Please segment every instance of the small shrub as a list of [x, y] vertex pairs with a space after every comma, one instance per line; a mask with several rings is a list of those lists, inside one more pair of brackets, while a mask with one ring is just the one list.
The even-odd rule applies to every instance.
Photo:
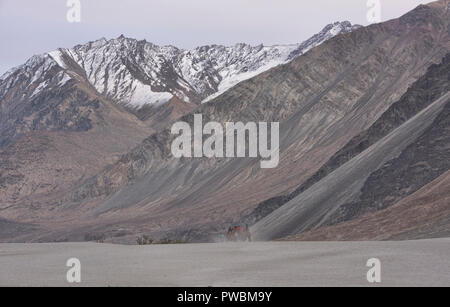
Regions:
[[136, 241], [138, 245], [148, 245], [153, 243], [153, 240], [151, 239], [146, 235], [141, 235], [143, 236], [138, 237]]

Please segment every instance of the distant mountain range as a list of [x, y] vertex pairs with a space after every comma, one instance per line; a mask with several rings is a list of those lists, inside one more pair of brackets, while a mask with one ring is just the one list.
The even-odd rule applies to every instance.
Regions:
[[[133, 108], [139, 108], [148, 104], [156, 105], [166, 103], [174, 96], [186, 102], [199, 103], [223, 92], [239, 82], [254, 76], [270, 68], [287, 62], [338, 34], [349, 32], [360, 27], [347, 21], [329, 24], [320, 32], [301, 44], [265, 46], [252, 46], [242, 43], [229, 47], [218, 45], [201, 46], [189, 51], [170, 46], [159, 46], [146, 41], [140, 41], [122, 36], [110, 40], [102, 39], [69, 49], [61, 49], [33, 57], [23, 65], [11, 70], [0, 78], [4, 84], [2, 92], [15, 85], [18, 80], [29, 77], [29, 87], [34, 89], [27, 94], [28, 98], [33, 98], [41, 91], [53, 86], [62, 86], [72, 78], [85, 80], [101, 94], [110, 99]], [[41, 77], [56, 65], [63, 69], [55, 78], [55, 83]]]
[[[450, 156], [448, 135], [450, 24], [448, 0], [442, 0], [418, 7], [399, 18], [365, 27], [354, 26], [347, 22], [331, 24], [303, 44], [284, 46], [203, 46], [190, 51], [121, 37], [110, 40], [103, 39], [69, 49], [61, 49], [31, 58], [27, 63], [10, 71], [0, 78], [0, 241], [100, 241], [134, 243], [137, 236], [145, 234], [154, 239], [179, 239], [191, 241], [215, 241], [231, 224], [250, 223], [255, 238], [301, 240], [422, 238], [449, 235], [448, 176]], [[280, 163], [276, 169], [260, 169], [258, 159], [175, 159], [170, 152], [172, 121], [181, 120], [193, 124], [193, 112], [202, 114], [204, 121], [276, 121], [280, 122]]]

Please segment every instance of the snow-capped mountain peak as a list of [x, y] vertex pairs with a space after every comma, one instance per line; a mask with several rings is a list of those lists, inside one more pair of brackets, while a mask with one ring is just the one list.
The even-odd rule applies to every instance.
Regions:
[[[329, 24], [321, 31], [301, 44], [267, 46], [261, 45], [253, 46], [243, 43], [232, 46], [212, 45], [202, 46], [188, 51], [172, 46], [159, 46], [144, 40], [139, 41], [122, 35], [117, 38], [108, 40], [104, 38], [68, 49], [61, 48], [42, 55], [32, 57], [28, 62], [4, 74], [0, 79], [0, 92], [2, 87], [10, 88], [15, 79], [13, 75], [32, 73], [36, 76], [30, 79], [31, 84], [39, 79], [42, 84], [33, 86], [35, 92], [43, 89], [50, 84], [41, 76], [52, 66], [57, 65], [64, 72], [59, 72], [57, 84], [63, 84], [71, 78], [87, 81], [99, 93], [112, 100], [129, 107], [138, 109], [146, 105], [159, 105], [165, 103], [175, 96], [186, 102], [199, 103], [210, 100], [240, 82], [281, 64], [288, 62], [332, 37], [341, 33], [349, 32], [358, 27], [347, 21]], [[4, 86], [4, 82], [10, 83]]]

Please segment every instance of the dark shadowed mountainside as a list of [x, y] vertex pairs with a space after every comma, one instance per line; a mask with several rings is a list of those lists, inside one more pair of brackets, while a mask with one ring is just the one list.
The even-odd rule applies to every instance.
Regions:
[[434, 101], [450, 90], [450, 54], [447, 54], [440, 64], [434, 64], [430, 66], [425, 75], [418, 79], [399, 100], [390, 106], [370, 128], [362, 132], [351, 140], [342, 148], [338, 151], [312, 176], [290, 194], [274, 197], [263, 202], [250, 214], [241, 220], [245, 223], [253, 224], [262, 218], [303, 192], [335, 170], [365, 150], [429, 105]]

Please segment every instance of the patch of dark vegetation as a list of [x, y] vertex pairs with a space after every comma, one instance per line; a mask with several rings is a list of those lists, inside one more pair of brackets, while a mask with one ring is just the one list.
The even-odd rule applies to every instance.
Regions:
[[138, 245], [142, 245], [161, 244], [184, 244], [189, 243], [187, 239], [179, 239], [181, 238], [173, 239], [165, 238], [158, 240], [154, 240], [150, 238], [150, 237], [146, 235], [141, 235], [143, 236], [139, 236], [136, 240], [136, 242]]
[[136, 240], [137, 244], [140, 245], [148, 245], [153, 243], [153, 239], [149, 238], [147, 235], [143, 235], [139, 237]]
[[189, 243], [188, 240], [182, 239], [169, 239], [165, 238], [167, 239], [163, 239], [155, 243], [156, 244], [184, 244]]
[[93, 242], [103, 243], [104, 242], [106, 238], [105, 234], [101, 233], [86, 233], [84, 236], [84, 241]]

